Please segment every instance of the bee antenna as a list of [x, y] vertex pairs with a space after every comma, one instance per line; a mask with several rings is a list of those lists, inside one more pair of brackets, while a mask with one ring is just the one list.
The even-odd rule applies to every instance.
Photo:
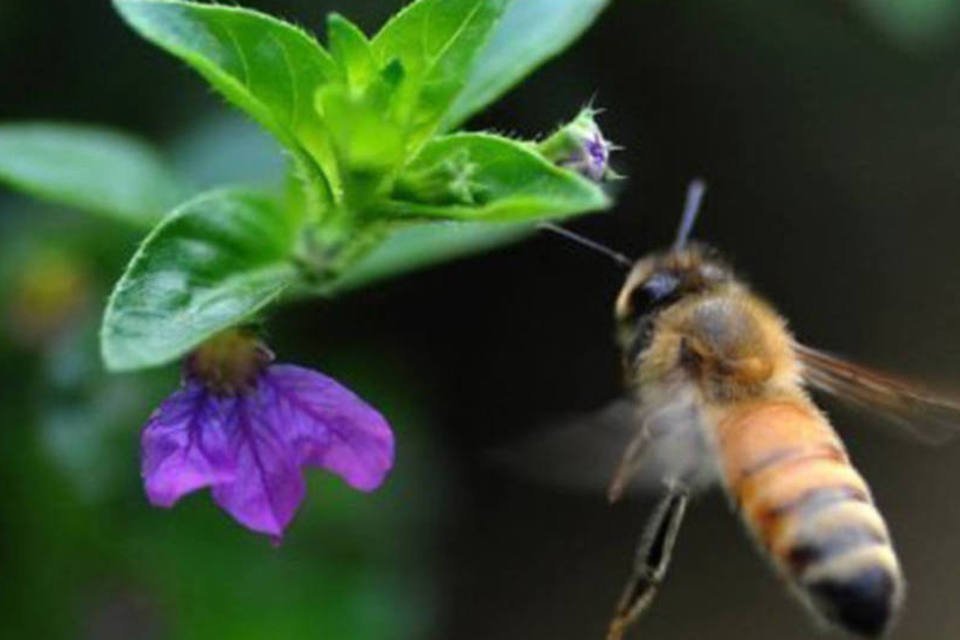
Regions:
[[706, 190], [706, 184], [704, 180], [700, 178], [696, 178], [688, 185], [685, 203], [682, 216], [673, 247], [673, 251], [679, 251], [684, 249], [701, 208], [701, 204]]
[[557, 225], [549, 222], [539, 222], [537, 226], [542, 229], [552, 232], [576, 243], [607, 256], [611, 258], [618, 263], [627, 267], [632, 267], [634, 263], [630, 258], [598, 242]]

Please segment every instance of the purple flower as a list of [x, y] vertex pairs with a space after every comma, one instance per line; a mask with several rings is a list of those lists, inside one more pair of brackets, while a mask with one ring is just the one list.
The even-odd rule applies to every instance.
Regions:
[[562, 126], [553, 134], [537, 145], [538, 150], [551, 161], [560, 166], [571, 169], [592, 180], [598, 182], [615, 176], [609, 166], [610, 153], [618, 148], [605, 138], [594, 118], [600, 112], [590, 107], [586, 107], [569, 123]]
[[186, 363], [183, 387], [170, 396], [153, 414], [142, 432], [142, 473], [148, 498], [154, 506], [170, 507], [185, 494], [209, 486], [215, 502], [243, 526], [279, 540], [305, 495], [302, 466], [320, 467], [338, 475], [356, 489], [369, 492], [380, 486], [394, 461], [394, 437], [384, 417], [349, 390], [323, 374], [293, 365], [269, 364], [272, 355], [254, 337], [239, 331], [228, 331], [203, 345]]
[[611, 146], [603, 137], [598, 128], [584, 141], [578, 154], [569, 161], [569, 166], [580, 172], [595, 181], [602, 181], [607, 171]]

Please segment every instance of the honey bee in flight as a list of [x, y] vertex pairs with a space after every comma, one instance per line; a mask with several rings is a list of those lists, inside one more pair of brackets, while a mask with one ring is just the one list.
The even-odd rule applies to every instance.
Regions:
[[867, 484], [851, 462], [843, 444], [826, 417], [811, 400], [806, 387], [825, 391], [915, 427], [960, 423], [960, 402], [931, 394], [920, 387], [798, 344], [777, 311], [754, 293], [709, 247], [687, 242], [704, 190], [703, 182], [692, 182], [677, 238], [670, 249], [634, 261], [552, 224], [550, 229], [600, 250], [631, 267], [615, 303], [615, 314], [624, 370], [632, 397], [629, 433], [607, 493], [613, 502], [642, 474], [655, 473], [666, 488], [641, 537], [633, 569], [610, 624], [608, 640], [619, 640], [650, 603], [666, 571], [691, 491], [717, 480], [757, 544], [798, 597], [820, 619], [861, 637], [879, 637], [888, 630], [903, 601], [904, 581], [887, 526], [874, 503]]

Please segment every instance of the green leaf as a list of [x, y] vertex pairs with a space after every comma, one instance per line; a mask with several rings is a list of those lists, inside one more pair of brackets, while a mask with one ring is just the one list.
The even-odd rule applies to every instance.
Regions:
[[427, 224], [420, 224], [397, 231], [368, 255], [350, 268], [333, 283], [322, 288], [325, 294], [338, 294], [364, 287], [378, 281], [398, 276], [450, 260], [475, 254], [518, 240], [534, 231], [534, 226], [529, 223], [480, 223], [438, 222]]
[[511, 0], [491, 37], [478, 57], [467, 84], [455, 101], [443, 121], [443, 130], [452, 129], [472, 115], [495, 100], [541, 65], [564, 50], [586, 30], [611, 0]]
[[378, 70], [369, 41], [359, 28], [343, 16], [333, 13], [328, 16], [327, 26], [329, 45], [331, 53], [341, 68], [350, 86], [356, 88], [363, 88], [372, 80]]
[[163, 364], [178, 358], [218, 331], [243, 322], [281, 294], [296, 278], [298, 273], [290, 258], [298, 236], [301, 220], [276, 200], [260, 193], [240, 190], [207, 192], [179, 207], [158, 225], [143, 242], [114, 289], [107, 306], [101, 331], [102, 355], [111, 370], [129, 370]]
[[404, 87], [406, 92], [401, 100], [407, 111], [413, 133], [411, 147], [415, 148], [431, 134], [465, 84], [470, 70], [480, 50], [486, 42], [505, 6], [507, 0], [420, 0], [407, 7], [391, 19], [375, 37], [372, 43], [374, 54], [382, 67], [394, 60], [399, 60], [405, 73]]
[[137, 139], [109, 129], [60, 123], [40, 122], [0, 124], [0, 181], [41, 199], [109, 217], [131, 225], [148, 226], [156, 222], [182, 195], [183, 191], [169, 167], [149, 145]]
[[384, 215], [402, 217], [431, 217], [480, 221], [519, 221], [562, 217], [606, 208], [611, 203], [603, 190], [596, 184], [574, 172], [553, 165], [536, 152], [529, 144], [490, 134], [476, 133], [461, 133], [432, 139], [400, 175], [392, 199], [379, 205]]
[[396, 59], [368, 79], [364, 87], [329, 86], [318, 91], [315, 96], [317, 112], [322, 115], [328, 131], [332, 149], [338, 163], [341, 191], [340, 208], [355, 215], [364, 211], [369, 200], [388, 191], [393, 177], [408, 156], [407, 145], [409, 134], [407, 126], [398, 120], [394, 108], [394, 98], [404, 78], [402, 66]]
[[232, 103], [247, 113], [293, 151], [306, 149], [323, 168], [329, 180], [335, 172], [327, 147], [320, 120], [313, 107], [314, 94], [319, 86], [341, 80], [339, 70], [334, 60], [313, 38], [294, 26], [267, 15], [241, 8], [166, 0], [114, 0], [115, 6], [127, 22], [145, 38], [189, 64]]
[[[389, 170], [402, 162], [405, 156], [405, 132], [397, 123], [389, 119], [387, 110], [340, 87], [331, 87], [317, 93], [316, 100], [317, 109], [322, 112], [330, 127], [330, 137], [342, 174], [353, 171], [369, 174], [381, 178]], [[345, 184], [349, 179], [342, 175]]]

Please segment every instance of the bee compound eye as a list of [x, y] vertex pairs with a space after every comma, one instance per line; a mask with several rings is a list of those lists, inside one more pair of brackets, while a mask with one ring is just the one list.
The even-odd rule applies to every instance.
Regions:
[[630, 297], [630, 307], [634, 317], [641, 317], [654, 311], [675, 298], [679, 287], [679, 280], [676, 275], [666, 272], [659, 272], [654, 274], [643, 283], [634, 289]]

